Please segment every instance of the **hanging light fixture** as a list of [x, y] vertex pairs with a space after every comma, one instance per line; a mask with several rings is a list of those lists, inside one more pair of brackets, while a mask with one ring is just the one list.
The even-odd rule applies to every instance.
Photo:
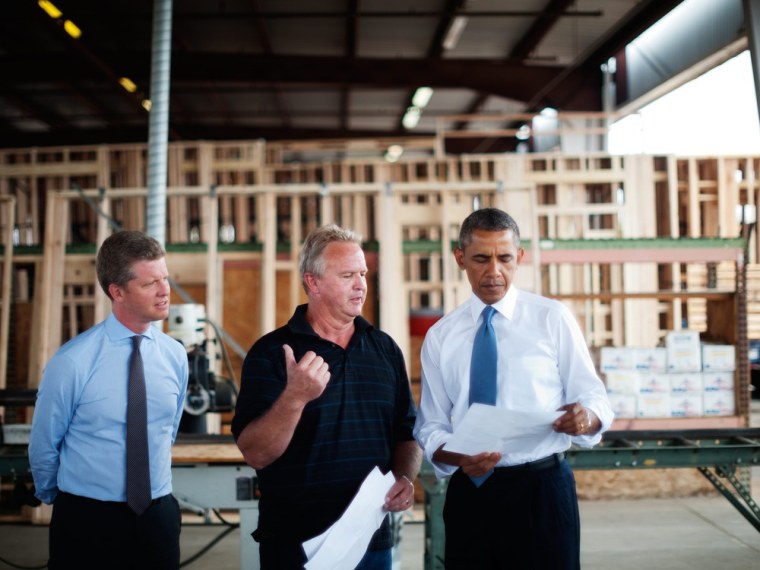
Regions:
[[402, 119], [402, 125], [407, 129], [412, 129], [416, 127], [419, 122], [421, 115], [421, 109], [415, 106], [411, 106], [407, 108], [407, 109]]
[[62, 13], [60, 9], [51, 2], [47, 0], [39, 0], [38, 4], [42, 10], [46, 12], [52, 19], [57, 19], [61, 17]]
[[429, 87], [419, 87], [415, 92], [412, 98], [412, 105], [417, 107], [421, 109], [425, 108], [428, 104], [433, 94], [433, 89]]
[[460, 15], [455, 17], [449, 27], [442, 43], [445, 50], [451, 50], [455, 48], [458, 43], [465, 28], [468, 22], [468, 18]]

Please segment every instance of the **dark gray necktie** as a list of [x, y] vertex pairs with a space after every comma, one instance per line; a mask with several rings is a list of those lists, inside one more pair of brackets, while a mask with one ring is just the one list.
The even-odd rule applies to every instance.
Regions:
[[150, 469], [147, 430], [147, 412], [146, 391], [143, 362], [140, 352], [141, 335], [132, 336], [133, 344], [133, 351], [130, 359], [127, 406], [126, 477], [127, 505], [138, 515], [142, 514], [150, 504], [151, 500]]

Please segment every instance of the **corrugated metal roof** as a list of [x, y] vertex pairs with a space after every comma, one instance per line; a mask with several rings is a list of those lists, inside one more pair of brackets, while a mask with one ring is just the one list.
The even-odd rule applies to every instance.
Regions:
[[[599, 63], [622, 51], [627, 43], [681, 0], [448, 0], [228, 0], [210, 3], [205, 0], [184, 0], [173, 5], [170, 127], [173, 139], [276, 139], [429, 135], [434, 132], [437, 118], [443, 115], [535, 111], [549, 104], [562, 110], [601, 110]], [[150, 96], [152, 3], [127, 0], [54, 0], [65, 16], [53, 22], [34, 2], [6, 2], [0, 26], [0, 146], [140, 141], [147, 139], [147, 115], [140, 102]], [[419, 86], [434, 87], [434, 93], [415, 128], [402, 127], [401, 118]], [[84, 33], [75, 41], [63, 32], [62, 19], [73, 19]], [[466, 17], [460, 38], [452, 47], [446, 40], [451, 27]], [[137, 85], [137, 93], [127, 93], [117, 82], [126, 75]], [[460, 153], [478, 145], [459, 140], [447, 150]], [[481, 123], [453, 122], [447, 126], [470, 130]]]

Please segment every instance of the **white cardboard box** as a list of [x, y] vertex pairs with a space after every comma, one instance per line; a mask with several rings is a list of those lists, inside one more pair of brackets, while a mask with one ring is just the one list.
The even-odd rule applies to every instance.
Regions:
[[671, 403], [669, 394], [639, 394], [637, 401], [637, 416], [643, 418], [666, 418], [671, 416]]
[[661, 372], [663, 373], [667, 371], [667, 350], [663, 347], [656, 347], [652, 348], [637, 348], [634, 350], [635, 358], [635, 369], [642, 372]]
[[15, 445], [28, 445], [31, 432], [31, 424], [4, 424], [2, 427], [2, 435], [4, 444]]
[[704, 414], [703, 401], [703, 393], [685, 392], [687, 393], [677, 393], [671, 394], [671, 415], [674, 417], [690, 417], [701, 416]]
[[699, 372], [680, 372], [666, 375], [669, 381], [670, 392], [674, 394], [687, 393], [701, 393], [704, 387], [703, 374]]
[[702, 365], [704, 371], [732, 371], [736, 369], [735, 350], [735, 345], [702, 344]]
[[734, 391], [716, 391], [714, 392], [704, 392], [703, 397], [704, 415], [709, 416], [730, 416], [735, 414], [735, 396]]
[[702, 356], [699, 333], [698, 331], [682, 330], [684, 331], [669, 331], [666, 335], [667, 367], [669, 372], [698, 372], [702, 370]]
[[708, 392], [721, 391], [730, 391], [734, 389], [735, 383], [735, 374], [732, 370], [728, 372], [703, 372], [702, 374], [704, 391]]
[[609, 394], [608, 397], [610, 404], [616, 418], [635, 418], [637, 415], [637, 396], [633, 394]]
[[606, 346], [601, 348], [600, 353], [600, 371], [605, 372], [616, 370], [635, 370], [636, 349], [629, 347], [612, 347]]
[[656, 394], [660, 393], [665, 394], [670, 392], [670, 386], [669, 375], [661, 373], [642, 373], [640, 380], [640, 388], [639, 392], [643, 394]]
[[608, 371], [605, 375], [605, 382], [607, 390], [609, 394], [630, 394], [635, 395], [639, 393], [641, 375], [637, 372], [629, 370], [614, 370]]

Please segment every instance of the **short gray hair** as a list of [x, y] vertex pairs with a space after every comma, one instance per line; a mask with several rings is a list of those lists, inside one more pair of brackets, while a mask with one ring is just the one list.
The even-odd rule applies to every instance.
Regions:
[[308, 293], [308, 290], [304, 281], [304, 277], [308, 272], [318, 277], [323, 276], [325, 269], [325, 264], [323, 254], [325, 249], [330, 243], [339, 242], [354, 243], [361, 246], [361, 236], [352, 230], [343, 228], [334, 224], [328, 224], [312, 231], [305, 240], [299, 256], [299, 268], [304, 288]]

